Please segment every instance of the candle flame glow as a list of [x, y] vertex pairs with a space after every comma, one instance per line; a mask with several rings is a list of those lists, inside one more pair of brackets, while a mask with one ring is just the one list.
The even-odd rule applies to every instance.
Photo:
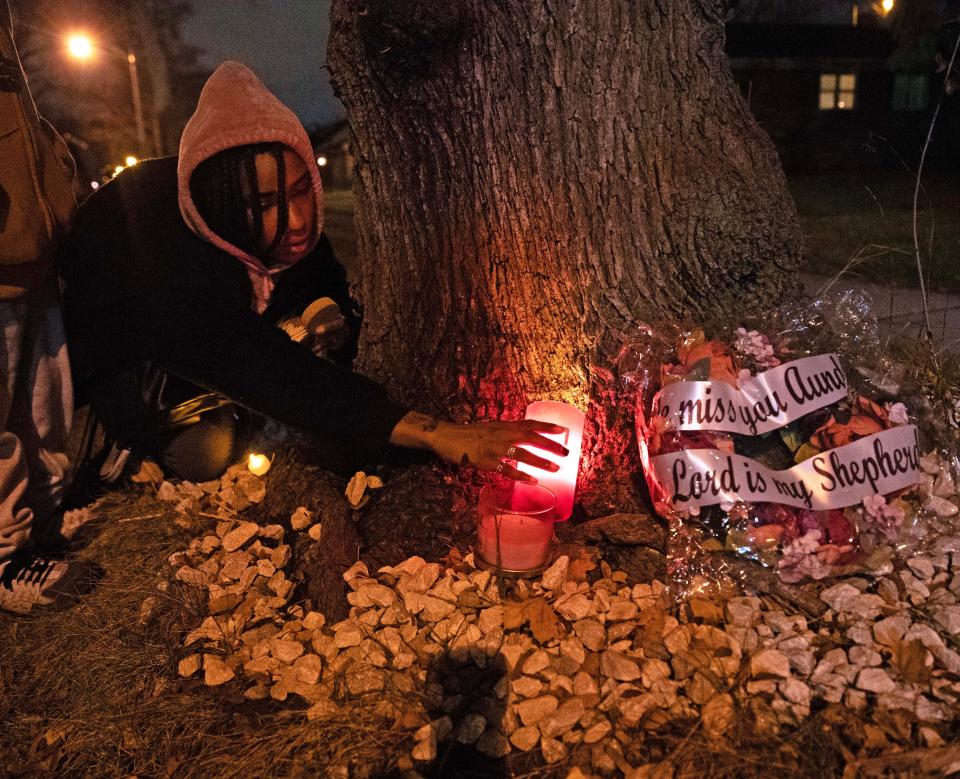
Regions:
[[250, 472], [257, 476], [261, 476], [268, 472], [271, 466], [271, 462], [269, 458], [261, 454], [251, 453], [248, 458], [247, 466]]

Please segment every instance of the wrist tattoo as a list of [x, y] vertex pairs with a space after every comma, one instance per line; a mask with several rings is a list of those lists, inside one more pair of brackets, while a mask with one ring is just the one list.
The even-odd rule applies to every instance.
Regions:
[[440, 420], [436, 418], [423, 414], [417, 414], [417, 420], [420, 426], [421, 431], [425, 433], [430, 433], [435, 431], [440, 425]]

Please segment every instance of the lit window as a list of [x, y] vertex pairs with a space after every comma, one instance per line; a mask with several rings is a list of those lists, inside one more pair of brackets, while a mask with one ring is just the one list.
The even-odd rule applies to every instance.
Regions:
[[856, 74], [821, 73], [820, 78], [819, 105], [820, 110], [853, 110], [855, 101]]
[[900, 111], [921, 111], [927, 109], [929, 102], [928, 76], [923, 74], [896, 73], [894, 79], [892, 101], [892, 109]]

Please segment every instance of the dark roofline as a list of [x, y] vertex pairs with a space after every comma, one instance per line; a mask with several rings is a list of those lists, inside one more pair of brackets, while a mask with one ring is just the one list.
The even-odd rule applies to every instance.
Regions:
[[893, 53], [896, 43], [892, 34], [888, 29], [874, 25], [844, 26], [790, 24], [743, 24], [731, 23], [726, 26], [726, 52], [731, 59], [746, 60], [862, 60], [876, 62], [884, 61]]

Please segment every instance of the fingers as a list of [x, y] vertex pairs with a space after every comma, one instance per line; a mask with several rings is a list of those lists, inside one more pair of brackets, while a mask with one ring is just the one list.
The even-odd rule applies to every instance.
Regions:
[[562, 435], [569, 432], [568, 428], [555, 424], [538, 420], [523, 420], [519, 423], [524, 430], [529, 432], [544, 433], [554, 435]]
[[569, 450], [562, 443], [555, 441], [537, 433], [530, 433], [520, 442], [522, 443], [534, 446], [547, 452], [563, 457], [569, 455]]
[[537, 484], [536, 478], [529, 474], [520, 471], [508, 462], [503, 462], [496, 468], [496, 472], [508, 479], [530, 484]]
[[545, 458], [539, 456], [523, 448], [517, 447], [514, 456], [516, 460], [537, 468], [551, 472], [555, 472], [559, 470], [559, 465]]
[[326, 337], [343, 329], [345, 325], [345, 319], [341, 316], [337, 319], [317, 326], [314, 332], [314, 335], [319, 338]]

